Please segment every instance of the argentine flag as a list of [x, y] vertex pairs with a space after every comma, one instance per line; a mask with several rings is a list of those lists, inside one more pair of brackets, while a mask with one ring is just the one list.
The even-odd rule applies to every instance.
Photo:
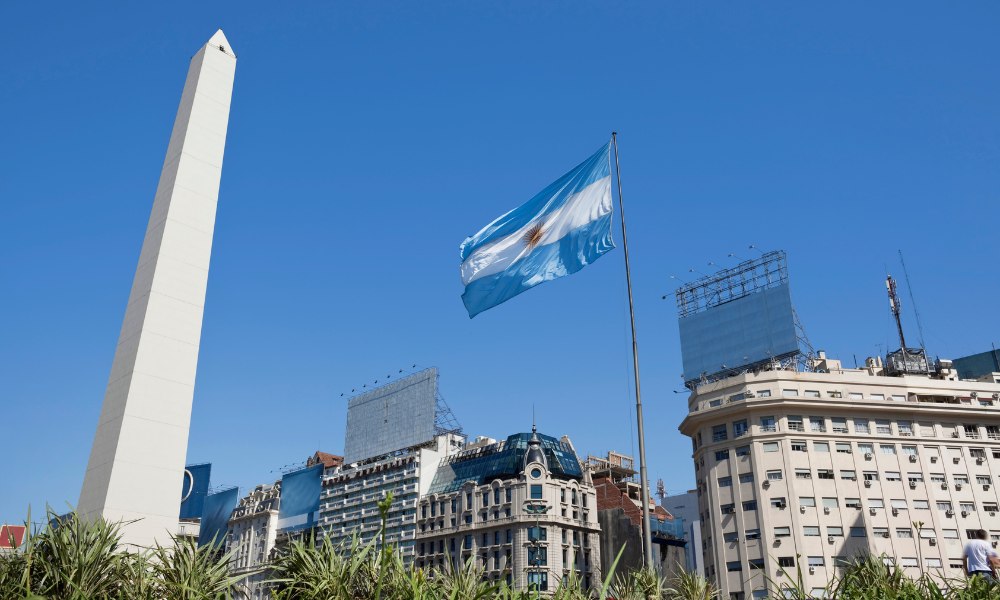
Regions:
[[461, 275], [465, 290], [462, 297], [470, 318], [511, 298], [541, 283], [574, 273], [615, 247], [611, 235], [612, 204], [610, 190], [610, 142], [583, 162], [522, 205], [499, 217], [461, 244]]

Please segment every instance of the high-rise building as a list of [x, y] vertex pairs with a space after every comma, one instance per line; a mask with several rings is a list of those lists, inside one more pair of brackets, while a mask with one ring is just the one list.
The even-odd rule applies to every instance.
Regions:
[[660, 504], [673, 515], [682, 520], [684, 527], [685, 553], [684, 567], [687, 571], [695, 573], [701, 576], [705, 575], [702, 547], [700, 512], [697, 490], [691, 490], [686, 493], [663, 497]]
[[381, 528], [381, 516], [378, 505], [391, 492], [392, 500], [387, 517], [385, 543], [396, 545], [407, 563], [412, 559], [413, 545], [417, 522], [416, 509], [418, 497], [428, 492], [441, 459], [458, 451], [464, 446], [465, 437], [457, 433], [446, 433], [437, 436], [427, 443], [381, 456], [327, 470], [323, 480], [317, 533], [325, 543], [348, 544], [356, 532], [365, 544], [375, 539]]
[[280, 506], [281, 480], [271, 484], [259, 485], [242, 499], [232, 513], [228, 523], [227, 550], [232, 556], [229, 566], [230, 575], [241, 578], [239, 584], [243, 587], [247, 600], [263, 600], [270, 597], [266, 581], [273, 576], [266, 568], [276, 543], [278, 514]]
[[864, 368], [846, 368], [821, 352], [804, 370], [761, 370], [735, 374], [693, 385], [688, 414], [679, 429], [692, 438], [706, 575], [719, 584], [724, 599], [768, 598], [768, 580], [778, 581], [801, 570], [806, 586], [818, 592], [837, 572], [837, 567], [858, 553], [884, 554], [886, 562], [914, 577], [924, 571], [950, 577], [962, 577], [962, 546], [975, 530], [986, 529], [997, 546], [1000, 535], [1000, 383], [960, 380], [950, 361], [940, 360], [922, 375], [887, 369], [879, 358], [867, 360]]
[[596, 496], [589, 474], [584, 470], [568, 438], [557, 439], [539, 434], [533, 429], [532, 433], [513, 434], [500, 443], [490, 439], [480, 439], [462, 451], [442, 460], [430, 488], [419, 500], [417, 509], [414, 563], [417, 568], [442, 570], [459, 569], [470, 560], [475, 561], [490, 580], [503, 581], [516, 588], [552, 592], [562, 580], [575, 576], [587, 588], [597, 585], [601, 579]]
[[231, 47], [220, 29], [192, 58], [148, 222], [77, 507], [79, 518], [123, 522], [122, 543], [140, 547], [172, 544], [171, 536], [177, 533], [191, 413], [212, 242], [236, 60]]

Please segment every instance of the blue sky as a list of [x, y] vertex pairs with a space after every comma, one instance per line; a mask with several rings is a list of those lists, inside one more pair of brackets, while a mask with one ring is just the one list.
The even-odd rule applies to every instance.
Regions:
[[[500, 437], [529, 428], [534, 405], [542, 432], [570, 435], [581, 453], [634, 452], [629, 340], [622, 253], [617, 249], [575, 276], [544, 285], [470, 321], [462, 307], [457, 248], [463, 238], [541, 189], [619, 132], [635, 291], [650, 476], [677, 492], [693, 486], [689, 443], [676, 429], [685, 411], [672, 280], [753, 255], [748, 246], [788, 251], [794, 303], [813, 345], [848, 362], [884, 350], [895, 338], [882, 283], [887, 269], [899, 276], [897, 249], [906, 257], [930, 353], [954, 358], [1000, 345], [996, 238], [1000, 181], [1000, 41], [996, 3], [498, 2], [256, 4], [175, 2], [168, 6], [8, 3], [0, 10], [0, 150], [0, 379], [6, 451], [0, 466], [0, 520], [22, 520], [25, 509], [76, 502], [162, 160], [191, 55], [221, 26], [239, 55], [213, 252], [188, 460], [214, 462], [213, 483], [249, 486], [279, 477], [278, 469], [317, 450], [342, 451], [346, 391], [412, 365], [440, 367], [443, 394], [469, 434]], [[905, 294], [906, 326], [915, 335], [911, 303]]]

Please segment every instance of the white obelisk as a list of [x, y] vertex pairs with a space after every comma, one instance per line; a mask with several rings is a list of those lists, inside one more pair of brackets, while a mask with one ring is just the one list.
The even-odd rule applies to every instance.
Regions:
[[192, 58], [157, 189], [125, 314], [76, 514], [83, 519], [103, 518], [128, 523], [123, 527], [124, 543], [136, 546], [168, 545], [177, 528], [210, 258], [236, 60], [236, 56], [220, 29]]

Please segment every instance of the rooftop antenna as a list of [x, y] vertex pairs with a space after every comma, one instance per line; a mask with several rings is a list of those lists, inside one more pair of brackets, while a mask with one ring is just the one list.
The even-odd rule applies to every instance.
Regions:
[[889, 300], [890, 308], [894, 317], [897, 327], [901, 348], [905, 355], [906, 347], [905, 339], [900, 317], [901, 305], [898, 297], [896, 283], [894, 279], [891, 275], [887, 275], [886, 284]]
[[660, 499], [662, 503], [666, 495], [666, 491], [664, 482], [662, 478], [659, 478], [657, 482], [657, 489], [656, 494]]
[[908, 292], [913, 309], [918, 330], [919, 339], [921, 348], [926, 351], [926, 347], [923, 334], [922, 325], [913, 292], [909, 276], [901, 250], [898, 250], [899, 255], [902, 268], [904, 272], [904, 277], [906, 281]]

